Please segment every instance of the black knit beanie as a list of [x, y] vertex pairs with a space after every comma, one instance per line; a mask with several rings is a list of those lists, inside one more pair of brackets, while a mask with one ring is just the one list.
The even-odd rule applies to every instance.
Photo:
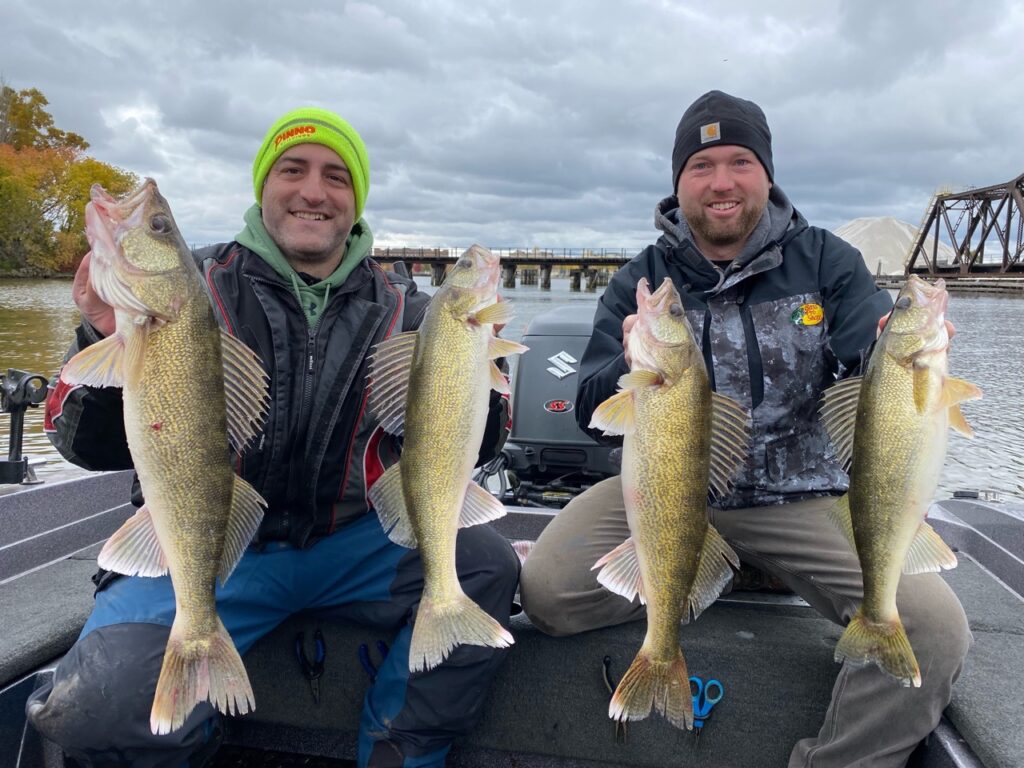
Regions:
[[737, 98], [720, 91], [710, 91], [697, 99], [686, 111], [678, 124], [672, 156], [673, 190], [677, 188], [678, 178], [689, 157], [704, 148], [718, 144], [743, 146], [754, 152], [772, 182], [774, 177], [770, 131], [763, 111], [753, 102]]

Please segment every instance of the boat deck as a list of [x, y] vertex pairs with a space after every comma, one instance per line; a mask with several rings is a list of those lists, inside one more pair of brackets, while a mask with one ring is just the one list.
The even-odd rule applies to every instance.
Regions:
[[[615, 740], [602, 673], [603, 657], [610, 656], [612, 677], [618, 679], [639, 647], [645, 630], [642, 622], [561, 639], [545, 636], [520, 615], [514, 619], [515, 645], [487, 697], [482, 725], [452, 749], [449, 765], [581, 768], [589, 766], [784, 766], [792, 743], [818, 729], [838, 667], [831, 657], [840, 630], [792, 595], [734, 592], [721, 598], [694, 623], [683, 627], [681, 639], [692, 674], [721, 679], [726, 693], [697, 740], [655, 716], [629, 726], [626, 741]], [[114, 473], [0, 496], [0, 755], [20, 754], [20, 768], [62, 767], [59, 752], [25, 728], [22, 710], [26, 697], [74, 640], [92, 605], [92, 573], [100, 543], [129, 514], [127, 473]], [[1001, 512], [998, 504], [949, 501], [932, 514], [936, 526], [961, 555], [959, 568], [944, 574], [966, 609], [976, 640], [939, 731], [914, 754], [912, 766], [1009, 768], [1024, 765], [1024, 733], [1019, 724], [1024, 705], [1024, 605], [1019, 590], [1024, 574], [1024, 521]], [[256, 712], [228, 722], [226, 742], [280, 752], [336, 759], [323, 765], [343, 766], [354, 754], [358, 715], [369, 678], [359, 660], [358, 647], [391, 637], [361, 626], [296, 615], [258, 643], [245, 658], [256, 696]], [[322, 629], [328, 649], [318, 705], [293, 655], [296, 633]], [[517, 509], [496, 525], [509, 539], [534, 538], [550, 518], [550, 512]], [[283, 757], [266, 765], [289, 765]]]

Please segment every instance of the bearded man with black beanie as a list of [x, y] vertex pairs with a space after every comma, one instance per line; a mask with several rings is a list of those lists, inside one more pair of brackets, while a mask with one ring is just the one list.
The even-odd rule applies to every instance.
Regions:
[[[821, 393], [838, 377], [859, 372], [893, 303], [887, 293], [877, 288], [858, 251], [829, 232], [809, 225], [775, 182], [770, 130], [762, 110], [755, 103], [713, 90], [694, 100], [678, 124], [672, 155], [672, 194], [655, 208], [655, 227], [664, 234], [616, 273], [598, 304], [592, 335], [581, 364], [576, 413], [581, 428], [588, 429], [595, 407], [615, 393], [619, 378], [630, 371], [629, 336], [637, 317], [636, 285], [644, 277], [653, 289], [668, 276], [677, 288], [703, 354], [713, 388], [744, 405], [753, 415], [749, 453], [729, 494], [708, 506], [709, 520], [743, 561], [772, 574], [826, 617], [843, 626], [851, 619], [864, 595], [860, 565], [846, 538], [829, 518], [829, 509], [848, 487], [848, 477], [836, 459], [817, 414]], [[936, 573], [902, 576], [896, 603], [924, 676], [920, 687], [902, 687], [875, 666], [842, 666], [819, 734], [800, 740], [791, 752], [789, 767], [838, 768], [842, 766], [902, 767], [917, 744], [937, 725], [972, 640], [965, 615], [954, 593]], [[565, 635], [642, 619], [646, 608], [637, 601], [627, 601], [598, 584], [594, 563], [630, 537], [619, 476], [598, 483], [572, 501], [545, 530], [524, 565], [520, 583], [523, 608], [535, 625], [552, 635]]]

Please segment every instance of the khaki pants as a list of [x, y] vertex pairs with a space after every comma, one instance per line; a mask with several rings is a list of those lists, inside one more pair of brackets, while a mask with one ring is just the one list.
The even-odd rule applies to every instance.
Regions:
[[[902, 577], [896, 603], [924, 677], [920, 688], [903, 688], [873, 665], [857, 668], [843, 664], [819, 735], [798, 741], [791, 754], [789, 768], [855, 766], [876, 768], [904, 766], [915, 745], [937, 726], [972, 640], [964, 612], [954, 593], [936, 573]], [[644, 608], [636, 601], [630, 603], [600, 586], [590, 566], [629, 536], [619, 476], [601, 482], [576, 498], [549, 523], [523, 567], [520, 589], [524, 611], [538, 628], [552, 635], [567, 635], [644, 618]], [[709, 509], [710, 520], [743, 561], [775, 575], [825, 617], [843, 626], [853, 616], [863, 593], [859, 563], [847, 542], [825, 513], [835, 500], [821, 497], [785, 505], [731, 510]]]

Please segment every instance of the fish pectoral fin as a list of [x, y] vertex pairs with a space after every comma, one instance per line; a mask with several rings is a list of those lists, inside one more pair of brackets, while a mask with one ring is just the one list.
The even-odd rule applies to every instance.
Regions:
[[943, 385], [942, 402], [949, 407], [965, 401], [982, 398], [982, 392], [980, 388], [973, 384], [964, 380], [953, 377], [947, 377]]
[[830, 519], [843, 534], [850, 545], [854, 552], [856, 552], [856, 546], [852, 522], [851, 510], [849, 504], [849, 494], [845, 494], [838, 498], [833, 506], [829, 508], [828, 513]]
[[125, 339], [119, 332], [83, 349], [71, 358], [62, 368], [59, 378], [71, 385], [81, 385], [97, 387], [122, 387], [124, 382], [122, 367], [125, 354]]
[[168, 571], [168, 564], [157, 535], [148, 506], [144, 505], [131, 517], [108, 539], [98, 556], [97, 563], [103, 569], [130, 576], [157, 577], [165, 575]]
[[459, 519], [458, 528], [464, 528], [496, 520], [506, 515], [506, 509], [500, 501], [485, 489], [471, 481], [468, 486]]
[[400, 462], [388, 468], [370, 489], [368, 495], [371, 503], [376, 510], [383, 529], [394, 543], [410, 549], [417, 547], [417, 538], [413, 529], [406, 507], [400, 471]]
[[626, 374], [620, 377], [617, 383], [620, 389], [626, 390], [641, 389], [646, 387], [659, 386], [664, 383], [664, 377], [660, 374], [656, 372], [644, 369], [637, 369]]
[[233, 449], [240, 454], [246, 450], [263, 429], [266, 415], [269, 408], [269, 379], [258, 355], [243, 342], [222, 329], [220, 333], [229, 441]]
[[713, 495], [720, 498], [728, 494], [732, 478], [746, 458], [749, 444], [749, 414], [739, 403], [724, 395], [712, 392], [711, 457], [710, 488]]
[[972, 428], [965, 418], [958, 404], [954, 404], [948, 408], [949, 427], [969, 438], [974, 438], [974, 432]]
[[922, 521], [908, 550], [903, 567], [903, 573], [908, 575], [932, 572], [951, 569], [957, 567], [957, 559], [955, 554], [928, 523]]
[[408, 331], [391, 337], [377, 344], [372, 354], [369, 374], [370, 392], [369, 404], [371, 411], [379, 420], [383, 429], [392, 435], [401, 435], [404, 430], [404, 421], [409, 381], [418, 335], [418, 331]]
[[623, 435], [633, 432], [635, 425], [635, 412], [633, 391], [629, 389], [622, 389], [604, 401], [595, 409], [590, 422], [590, 428], [602, 429], [605, 435]]
[[856, 421], [857, 409], [863, 378], [858, 376], [845, 379], [828, 388], [823, 394], [819, 415], [836, 451], [837, 457], [844, 470], [848, 471], [852, 463], [853, 439]]
[[470, 318], [478, 324], [507, 324], [514, 316], [514, 311], [512, 307], [508, 302], [498, 301], [475, 312]]
[[592, 566], [591, 570], [600, 569], [596, 580], [610, 591], [632, 601], [638, 594], [641, 604], [646, 604], [646, 599], [638, 555], [633, 537], [629, 537], [621, 544], [602, 557]]
[[914, 404], [918, 414], [925, 414], [932, 408], [946, 407], [944, 391], [945, 387], [941, 383], [937, 375], [933, 373], [928, 365], [914, 363], [912, 367], [912, 384]]
[[262, 522], [267, 503], [252, 485], [237, 475], [234, 475], [232, 498], [219, 574], [220, 584], [224, 585], [237, 565]]
[[488, 363], [489, 369], [490, 388], [502, 394], [511, 394], [508, 380], [494, 362], [492, 361]]
[[488, 359], [492, 360], [526, 352], [529, 348], [522, 344], [493, 336], [488, 341]]
[[715, 528], [709, 524], [700, 556], [698, 569], [683, 612], [683, 623], [687, 623], [691, 616], [694, 620], [719, 597], [727, 585], [732, 581], [734, 568], [739, 570], [740, 564], [738, 556]]

